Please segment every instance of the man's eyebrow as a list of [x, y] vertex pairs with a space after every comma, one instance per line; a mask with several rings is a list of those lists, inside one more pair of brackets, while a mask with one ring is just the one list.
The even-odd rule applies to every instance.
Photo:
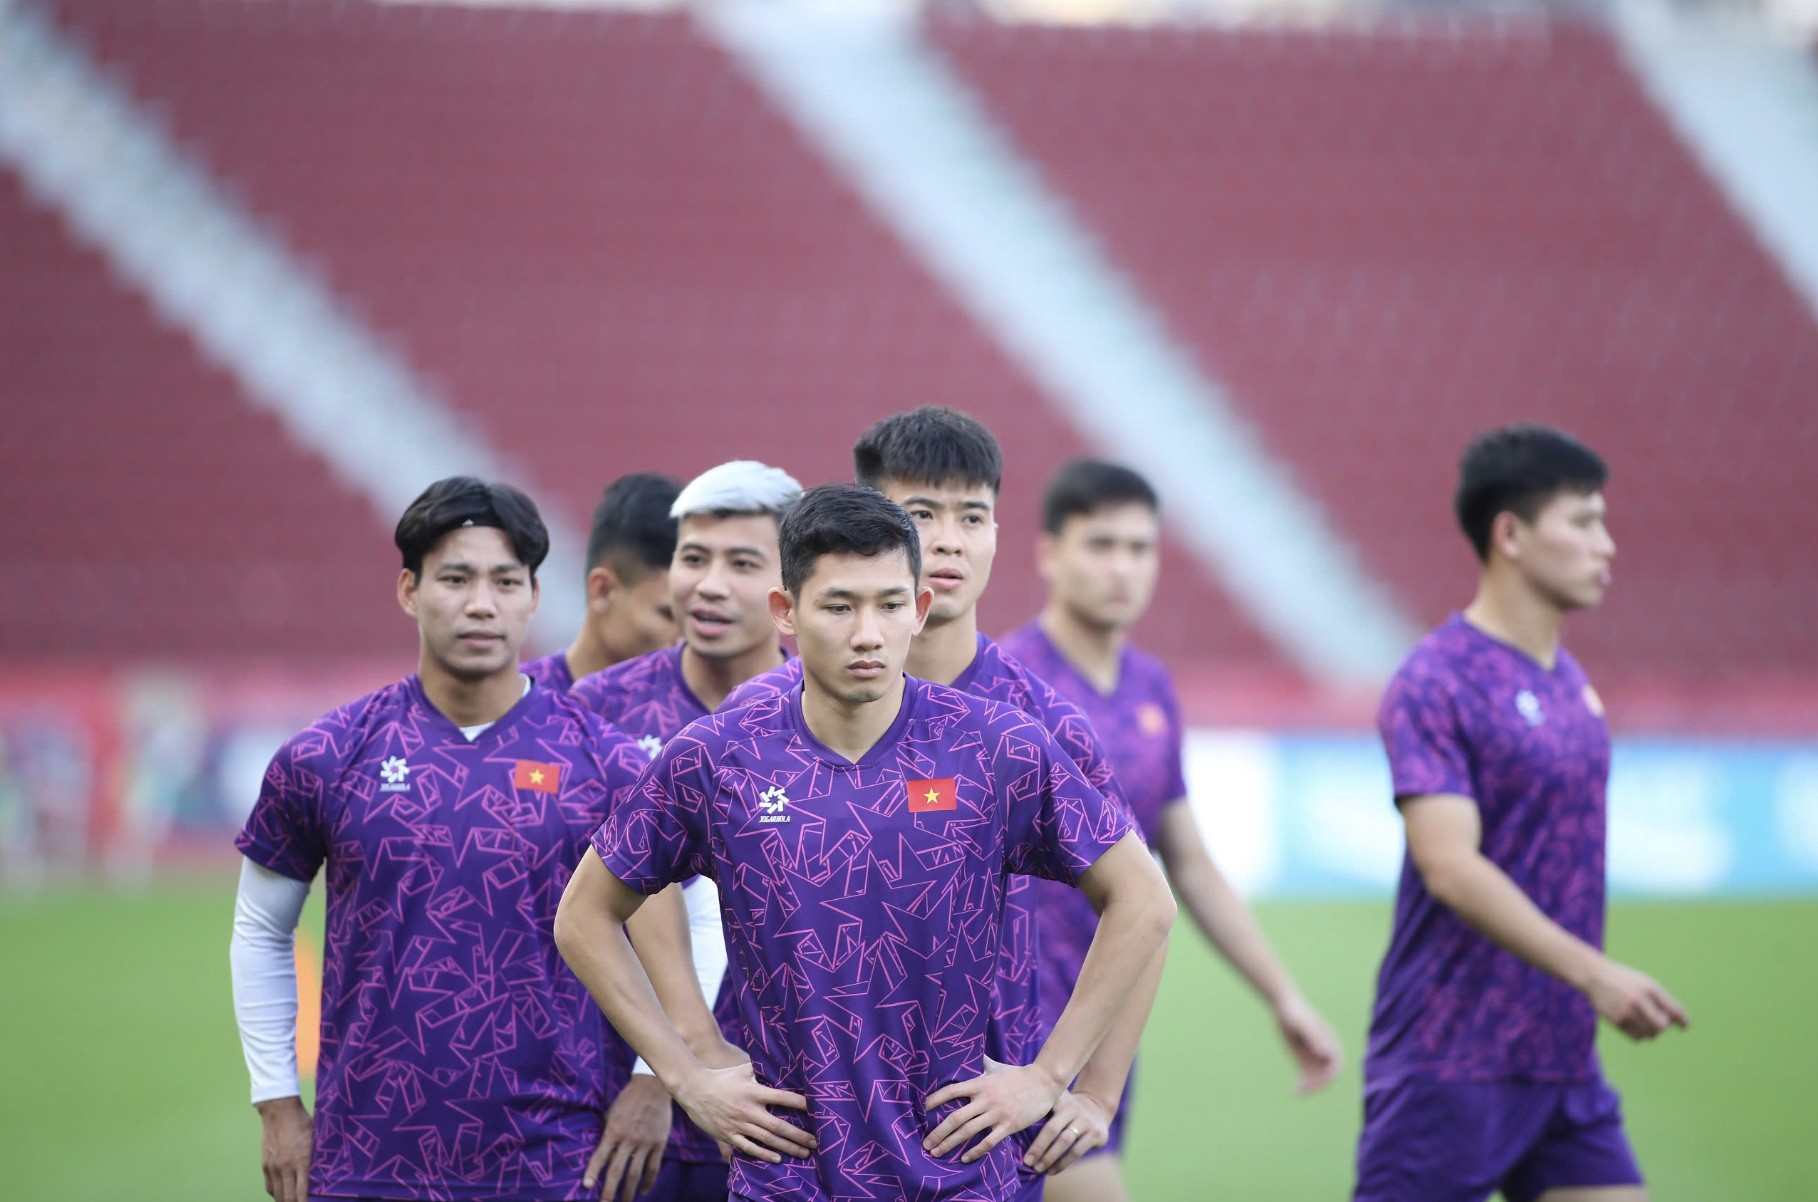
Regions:
[[[768, 558], [768, 554], [763, 547], [755, 545], [738, 545], [722, 549], [726, 555], [747, 555], [762, 559]], [[678, 550], [693, 550], [712, 555], [715, 549], [693, 538], [679, 543]]]
[[[920, 494], [913, 494], [904, 499], [903, 506], [919, 505], [931, 508], [945, 508], [947, 503], [936, 498]], [[954, 503], [957, 508], [966, 509], [991, 510], [991, 503], [974, 499], [968, 499]]]
[[[837, 599], [844, 600], [861, 599], [866, 595], [858, 590], [838, 587], [829, 587], [816, 594], [821, 599]], [[870, 595], [881, 597], [892, 597], [910, 593], [910, 586], [899, 584], [879, 590]]]

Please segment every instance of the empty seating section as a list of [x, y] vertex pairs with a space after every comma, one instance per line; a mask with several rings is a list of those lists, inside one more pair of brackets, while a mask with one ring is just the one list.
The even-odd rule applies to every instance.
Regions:
[[1475, 429], [1524, 417], [1562, 424], [1603, 449], [1613, 464], [1612, 521], [1621, 549], [1608, 605], [1573, 629], [1586, 658], [1609, 669], [1709, 678], [1735, 671], [1818, 668], [1818, 577], [1801, 559], [1818, 540], [1809, 465], [1818, 447], [1818, 326], [1646, 100], [1602, 32], [1570, 24], [1436, 26], [1432, 33], [1343, 34], [1045, 30], [942, 21], [931, 36], [1207, 369], [1231, 385], [1244, 412], [1418, 618], [1431, 622], [1468, 593], [1473, 565], [1446, 512], [1457, 449]]
[[[62, 20], [257, 215], [319, 269], [340, 296], [577, 524], [584, 523], [602, 484], [622, 471], [655, 468], [686, 476], [729, 457], [758, 457], [785, 465], [809, 483], [850, 477], [850, 442], [871, 419], [927, 401], [952, 403], [978, 414], [1003, 438], [1015, 489], [1002, 519], [1002, 558], [985, 616], [993, 630], [1021, 620], [1040, 602], [1030, 562], [1039, 481], [1062, 459], [1086, 449], [1038, 394], [686, 17], [334, 3], [298, 5], [153, 0], [132, 6], [88, 0], [60, 6]], [[1152, 635], [1186, 653], [1269, 662], [1270, 649], [1180, 554], [1167, 606], [1155, 619]], [[337, 534], [349, 545], [377, 536], [369, 523]]]
[[[1472, 430], [1529, 417], [1575, 429], [1612, 459], [1618, 583], [1605, 610], [1574, 632], [1588, 659], [1612, 669], [1710, 679], [1729, 671], [1818, 670], [1818, 577], [1800, 559], [1818, 537], [1808, 465], [1817, 452], [1818, 327], [1643, 97], [1604, 35], [1574, 24], [1449, 24], [1442, 33], [1339, 34], [1049, 30], [940, 19], [926, 32], [1122, 268], [1413, 615], [1431, 622], [1468, 593], [1473, 566], [1446, 513], [1455, 453]], [[237, 197], [577, 526], [611, 476], [648, 467], [685, 475], [732, 456], [778, 461], [810, 483], [847, 477], [852, 437], [876, 417], [929, 400], [967, 407], [998, 431], [1011, 467], [988, 629], [1031, 613], [1042, 592], [1029, 567], [1039, 483], [1080, 439], [686, 16], [346, 3], [63, 0], [57, 18]], [[9, 427], [0, 458], [18, 558], [44, 581], [0, 629], [0, 655], [395, 652], [385, 517], [304, 452], [5, 177], [0, 177], [0, 336], [7, 342]], [[1202, 569], [1176, 548], [1145, 639], [1176, 660], [1284, 666]]]
[[273, 417], [244, 403], [232, 381], [201, 363], [184, 337], [157, 322], [138, 296], [125, 291], [97, 256], [70, 243], [57, 219], [29, 201], [14, 175], [0, 172], [0, 344], [6, 419], [0, 442], [0, 508], [7, 516], [5, 564], [13, 581], [0, 630], [0, 659], [187, 660], [254, 657], [312, 660], [398, 651], [401, 623], [388, 581], [397, 564], [367, 503], [333, 478], [320, 460], [295, 446]]

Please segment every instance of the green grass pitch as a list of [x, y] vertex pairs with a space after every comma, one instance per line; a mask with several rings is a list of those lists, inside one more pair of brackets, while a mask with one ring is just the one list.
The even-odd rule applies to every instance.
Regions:
[[[248, 1105], [231, 1010], [226, 957], [231, 885], [162, 885], [144, 893], [54, 891], [35, 898], [0, 898], [0, 943], [7, 951], [0, 1005], [6, 1064], [0, 1078], [0, 1157], [6, 1197], [74, 1202], [127, 1197], [143, 1202], [261, 1199], [257, 1120]], [[1655, 974], [1688, 1005], [1693, 1029], [1638, 1048], [1605, 1029], [1605, 1069], [1625, 1095], [1630, 1130], [1657, 1202], [1789, 1202], [1818, 1197], [1818, 1139], [1812, 1127], [1818, 1048], [1810, 1017], [1818, 984], [1818, 902], [1618, 903], [1609, 923], [1611, 951]], [[1128, 1176], [1141, 1202], [1218, 1198], [1297, 1201], [1348, 1197], [1351, 1152], [1360, 1110], [1356, 1067], [1375, 967], [1385, 943], [1389, 906], [1373, 903], [1272, 903], [1259, 908], [1264, 924], [1311, 996], [1342, 1033], [1352, 1063], [1333, 1088], [1309, 1100], [1292, 1096], [1290, 1071], [1264, 1015], [1195, 934], [1180, 931], [1144, 1051], [1128, 1160]]]

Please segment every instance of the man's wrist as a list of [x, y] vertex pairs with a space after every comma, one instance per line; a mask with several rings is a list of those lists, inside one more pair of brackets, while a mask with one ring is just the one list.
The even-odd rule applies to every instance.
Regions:
[[1045, 1084], [1051, 1087], [1053, 1095], [1056, 1099], [1068, 1089], [1072, 1077], [1057, 1067], [1046, 1055], [1039, 1055], [1029, 1068], [1039, 1073]]
[[299, 1095], [289, 1095], [281, 1097], [260, 1100], [253, 1105], [262, 1118], [268, 1120], [295, 1112], [303, 1112], [304, 1108]]

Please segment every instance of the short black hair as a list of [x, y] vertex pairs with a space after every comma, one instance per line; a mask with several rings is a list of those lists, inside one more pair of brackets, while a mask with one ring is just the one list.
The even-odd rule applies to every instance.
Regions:
[[900, 550], [906, 555], [912, 582], [919, 585], [921, 565], [920, 535], [906, 512], [882, 493], [863, 485], [831, 484], [808, 489], [782, 519], [779, 528], [779, 551], [782, 586], [799, 601], [801, 587], [812, 574], [819, 558], [831, 554], [854, 554], [869, 557]]
[[681, 487], [678, 481], [659, 473], [641, 472], [621, 476], [607, 487], [593, 514], [587, 549], [586, 569], [590, 571], [610, 559], [627, 584], [634, 584], [652, 572], [667, 569], [673, 557], [679, 522], [669, 514]]
[[535, 504], [521, 490], [504, 483], [487, 483], [470, 476], [454, 476], [437, 481], [424, 490], [405, 511], [394, 530], [394, 541], [402, 556], [402, 566], [420, 579], [424, 559], [442, 537], [454, 530], [469, 526], [498, 528], [505, 533], [518, 560], [528, 568], [532, 579], [548, 553], [549, 535]]
[[1130, 502], [1141, 503], [1153, 511], [1159, 511], [1159, 501], [1155, 490], [1143, 476], [1128, 467], [1102, 459], [1079, 458], [1062, 465], [1050, 479], [1043, 500], [1043, 524], [1047, 533], [1057, 536], [1069, 518], [1093, 514], [1102, 506]]
[[1608, 477], [1607, 465], [1591, 448], [1566, 433], [1538, 424], [1522, 423], [1488, 431], [1475, 437], [1462, 453], [1454, 507], [1457, 522], [1481, 561], [1488, 561], [1492, 526], [1498, 514], [1509, 511], [1530, 524], [1553, 498], [1565, 491], [1585, 496], [1602, 488]]
[[876, 422], [860, 437], [853, 450], [855, 475], [859, 484], [876, 489], [888, 480], [936, 484], [959, 481], [972, 486], [989, 486], [995, 494], [1000, 489], [1003, 466], [1002, 454], [996, 439], [984, 425], [971, 415], [943, 406], [925, 405]]

